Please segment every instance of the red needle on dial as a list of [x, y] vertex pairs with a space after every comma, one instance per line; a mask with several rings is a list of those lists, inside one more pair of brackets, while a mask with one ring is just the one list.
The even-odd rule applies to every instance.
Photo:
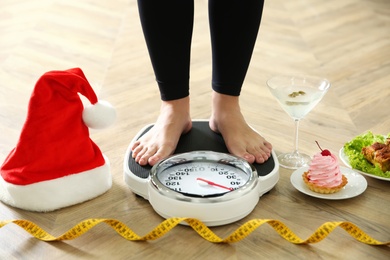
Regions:
[[197, 180], [202, 181], [210, 185], [222, 188], [229, 190], [231, 190], [231, 191], [235, 189], [228, 187], [227, 187], [213, 182], [202, 178], [197, 178]]

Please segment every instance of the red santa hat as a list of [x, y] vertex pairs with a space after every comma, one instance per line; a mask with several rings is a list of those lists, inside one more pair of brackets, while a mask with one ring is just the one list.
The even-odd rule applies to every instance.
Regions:
[[[109, 161], [102, 153], [97, 145], [90, 139], [88, 127], [95, 128], [100, 128], [110, 125], [114, 121], [116, 116], [115, 109], [107, 102], [99, 101], [81, 69], [76, 68], [63, 71], [51, 71], [46, 73], [37, 81], [29, 102], [27, 118], [16, 146], [7, 157], [0, 169], [0, 200], [12, 206], [33, 211], [50, 211], [89, 200], [106, 192], [112, 184]], [[84, 107], [78, 93], [86, 97], [92, 105]]]

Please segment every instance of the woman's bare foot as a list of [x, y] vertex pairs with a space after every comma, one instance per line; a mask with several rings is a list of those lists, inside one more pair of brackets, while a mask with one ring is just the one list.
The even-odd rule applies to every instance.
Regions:
[[188, 132], [192, 127], [192, 123], [189, 111], [189, 97], [187, 97], [182, 99], [170, 101], [163, 101], [161, 107], [160, 114], [156, 122], [152, 128], [132, 145], [132, 156], [135, 160], [135, 161], [141, 165], [154, 165], [160, 160], [165, 158], [173, 153], [182, 134]]
[[213, 111], [209, 123], [210, 127], [213, 131], [221, 134], [230, 153], [239, 157], [243, 158], [250, 163], [264, 163], [271, 155], [272, 145], [267, 141], [247, 124], [241, 112], [239, 105], [239, 97], [220, 94], [216, 92], [213, 92], [212, 103]]

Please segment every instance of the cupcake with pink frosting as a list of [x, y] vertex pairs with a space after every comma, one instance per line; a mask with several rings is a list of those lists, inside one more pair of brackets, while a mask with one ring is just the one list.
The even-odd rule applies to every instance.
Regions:
[[341, 173], [337, 157], [328, 150], [321, 150], [322, 151], [314, 155], [309, 167], [308, 171], [304, 172], [302, 176], [305, 183], [309, 188], [311, 190], [315, 192], [325, 194], [329, 194], [337, 192], [341, 190], [348, 182], [346, 177]]

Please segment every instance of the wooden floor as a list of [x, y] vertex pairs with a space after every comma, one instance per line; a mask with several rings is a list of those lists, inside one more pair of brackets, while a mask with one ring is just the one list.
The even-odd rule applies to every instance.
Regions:
[[[141, 29], [135, 0], [113, 0], [109, 1], [87, 0], [1, 0], [0, 5], [0, 162], [4, 160], [17, 141], [26, 116], [28, 101], [36, 80], [46, 71], [81, 67], [100, 98], [110, 102], [117, 108], [118, 118], [113, 126], [105, 130], [91, 131], [91, 137], [111, 161], [113, 186], [107, 193], [91, 201], [49, 213], [35, 213], [13, 208], [0, 203], [0, 219], [28, 219], [54, 235], [59, 235], [86, 218], [115, 218], [125, 223], [140, 235], [147, 233], [162, 221], [147, 201], [135, 196], [123, 181], [123, 157], [130, 140], [143, 126], [154, 122], [159, 112], [159, 96]], [[276, 74], [306, 74], [323, 76], [330, 80], [332, 87], [320, 104], [300, 123], [300, 150], [312, 155], [318, 151], [315, 140], [335, 153], [351, 138], [367, 130], [384, 134], [390, 132], [389, 102], [390, 98], [390, 0], [267, 0], [257, 43], [241, 96], [241, 106], [247, 121], [273, 144], [276, 153], [293, 150], [293, 122], [281, 109], [266, 87], [266, 80]], [[109, 259], [226, 259], [359, 259], [364, 256], [371, 259], [389, 259], [390, 248], [369, 246], [358, 242], [341, 229], [337, 229], [324, 240], [317, 244], [302, 246], [289, 243], [267, 226], [262, 227], [240, 242], [228, 245], [213, 244], [202, 239], [190, 227], [178, 226], [158, 241], [144, 242], [131, 242], [122, 238], [103, 223], [75, 240], [49, 243], [39, 241], [17, 226], [9, 224], [0, 229], [0, 259]], [[280, 219], [302, 238], [308, 237], [323, 223], [329, 221], [352, 221], [374, 238], [383, 241], [390, 241], [390, 182], [366, 177], [369, 185], [367, 191], [357, 198], [339, 201], [330, 201], [313, 198], [297, 192], [288, 180], [292, 171], [281, 168], [279, 182], [270, 193], [262, 197], [256, 208], [248, 217], [234, 224], [211, 229], [223, 238], [247, 220], [257, 218]], [[196, 0], [196, 4], [192, 54], [191, 81], [191, 111], [193, 119], [207, 119], [210, 114], [211, 57], [207, 15], [207, 0]]]

